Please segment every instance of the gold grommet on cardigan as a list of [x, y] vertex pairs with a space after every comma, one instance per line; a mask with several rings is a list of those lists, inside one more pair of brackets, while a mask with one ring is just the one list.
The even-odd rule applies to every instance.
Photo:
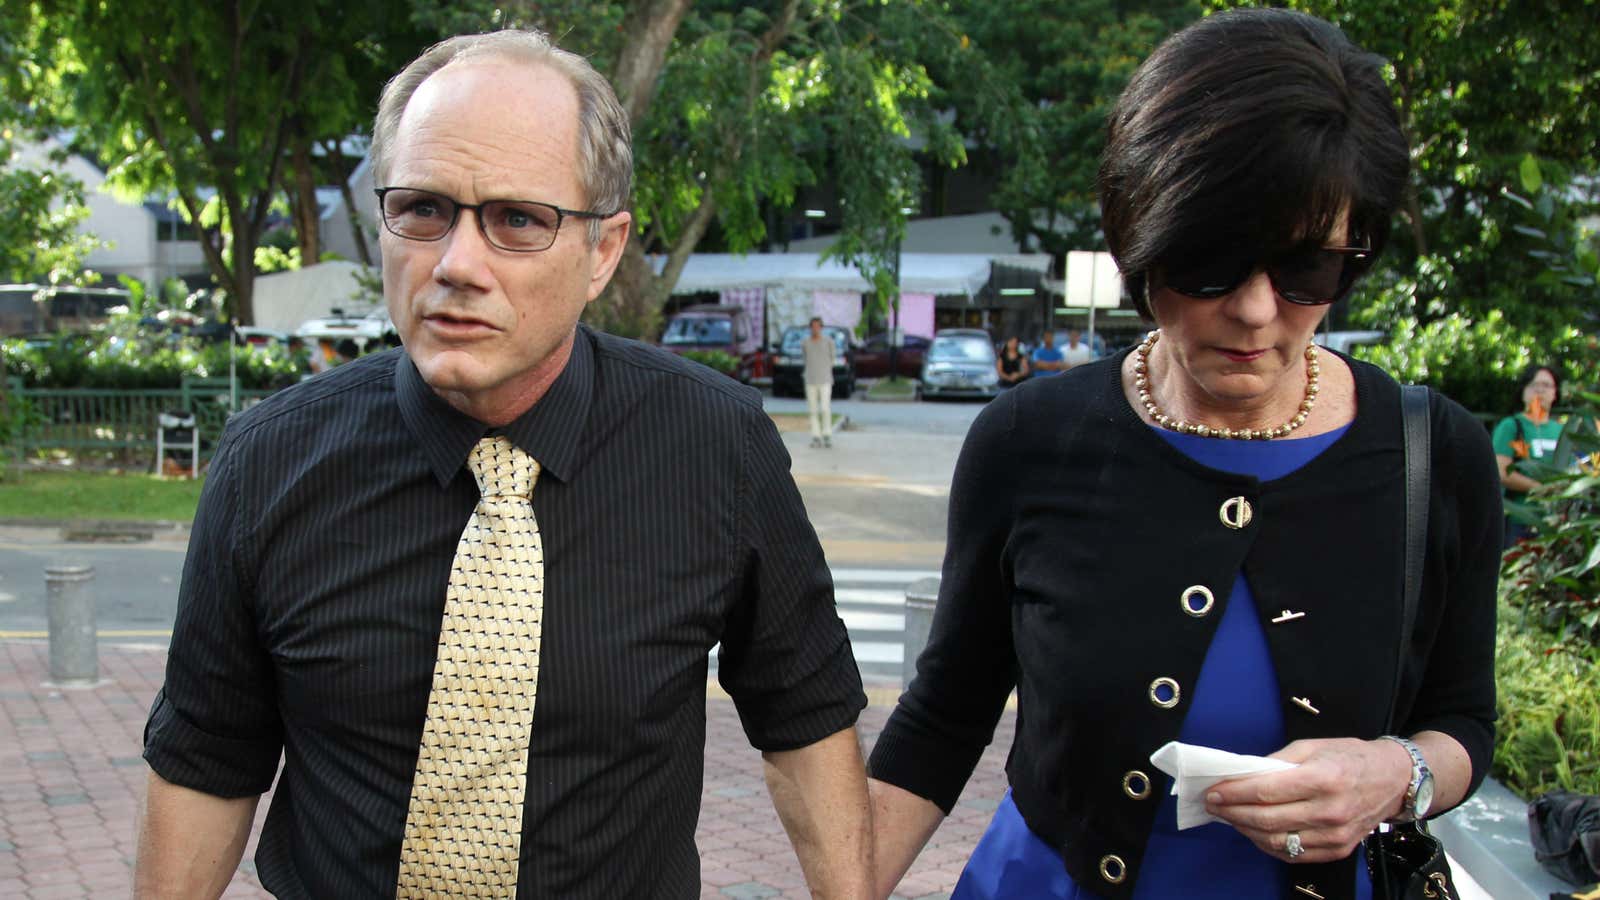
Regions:
[[[1163, 676], [1152, 681], [1149, 690], [1149, 698], [1154, 705], [1164, 709], [1169, 709], [1178, 705], [1181, 695], [1181, 690], [1177, 680]], [[1161, 688], [1169, 688], [1171, 696], [1165, 700], [1161, 696]]]
[[1151, 793], [1151, 780], [1144, 772], [1133, 770], [1126, 773], [1122, 780], [1122, 786], [1126, 795], [1132, 799], [1139, 800], [1148, 798]]
[[[1180, 604], [1186, 614], [1197, 618], [1204, 617], [1212, 610], [1215, 600], [1213, 592], [1203, 585], [1194, 585], [1184, 590], [1180, 598]], [[1203, 600], [1198, 608], [1194, 606], [1192, 600], [1197, 595]]]
[[1112, 884], [1120, 884], [1126, 879], [1127, 870], [1124, 861], [1118, 856], [1114, 854], [1108, 854], [1099, 861], [1099, 870], [1103, 879]]

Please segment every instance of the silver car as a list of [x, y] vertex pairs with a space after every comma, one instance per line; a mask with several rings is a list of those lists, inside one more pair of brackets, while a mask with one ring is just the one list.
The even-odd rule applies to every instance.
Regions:
[[990, 334], [980, 329], [945, 329], [937, 332], [925, 355], [918, 392], [922, 398], [965, 397], [993, 398], [999, 394], [1000, 383], [996, 368], [996, 353]]

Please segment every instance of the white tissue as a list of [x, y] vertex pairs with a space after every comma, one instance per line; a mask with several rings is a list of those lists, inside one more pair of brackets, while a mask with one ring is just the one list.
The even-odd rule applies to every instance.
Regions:
[[1219, 820], [1205, 810], [1205, 794], [1216, 783], [1234, 777], [1295, 768], [1295, 764], [1265, 757], [1237, 754], [1212, 748], [1172, 741], [1151, 754], [1151, 763], [1174, 779], [1172, 794], [1177, 795], [1176, 820], [1178, 829], [1183, 830]]

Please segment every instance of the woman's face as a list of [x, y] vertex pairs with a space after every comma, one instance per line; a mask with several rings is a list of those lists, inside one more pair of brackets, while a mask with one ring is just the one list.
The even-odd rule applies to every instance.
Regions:
[[1531, 403], [1534, 397], [1538, 397], [1546, 411], [1554, 405], [1557, 395], [1556, 377], [1547, 369], [1539, 369], [1523, 388], [1522, 399], [1525, 407]]
[[1008, 338], [1005, 343], [1005, 349], [1007, 353], [1013, 354], [1017, 352], [1018, 346], [1018, 338], [1013, 336]]

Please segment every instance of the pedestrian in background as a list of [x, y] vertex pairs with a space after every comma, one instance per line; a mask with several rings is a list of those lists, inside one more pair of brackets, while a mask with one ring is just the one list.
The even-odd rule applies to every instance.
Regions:
[[[955, 900], [1360, 898], [1373, 896], [1361, 842], [1379, 823], [1438, 815], [1469, 796], [1487, 772], [1493, 747], [1495, 617], [1501, 517], [1488, 433], [1461, 405], [1429, 391], [1429, 513], [1413, 632], [1404, 628], [1407, 497], [1401, 386], [1379, 368], [1312, 345], [1317, 327], [1380, 253], [1406, 188], [1409, 152], [1379, 58], [1360, 50], [1332, 25], [1296, 11], [1251, 8], [1210, 15], [1166, 40], [1135, 73], [1111, 114], [1098, 184], [1105, 238], [1139, 310], [1157, 326], [1138, 347], [998, 397], [972, 425], [952, 482], [947, 556], [928, 644], [871, 754], [878, 897], [886, 896], [960, 795], [1011, 696], [1018, 703], [1006, 794], [953, 892]], [[1289, 763], [1213, 784], [1190, 823], [1151, 757], [1173, 741]]]
[[385, 299], [404, 347], [366, 355], [230, 418], [194, 520], [164, 683], [149, 713], [144, 754], [150, 770], [135, 877], [137, 897], [218, 897], [229, 884], [249, 835], [256, 803], [282, 767], [254, 860], [262, 886], [279, 897], [687, 898], [701, 890], [695, 833], [704, 772], [708, 655], [720, 644], [717, 675], [765, 762], [768, 785], [810, 890], [823, 897], [865, 894], [869, 854], [864, 771], [853, 723], [866, 700], [820, 546], [793, 481], [782, 442], [756, 391], [653, 347], [589, 330], [578, 317], [608, 284], [629, 237], [632, 164], [628, 118], [609, 85], [583, 57], [555, 48], [541, 32], [507, 31], [453, 38], [428, 50], [386, 85], [372, 133]]
[[1043, 333], [1041, 346], [1034, 349], [1031, 355], [1031, 368], [1034, 373], [1041, 376], [1055, 375], [1067, 369], [1062, 352], [1055, 345], [1054, 331], [1047, 329]]
[[1027, 379], [1030, 375], [1029, 363], [1026, 355], [1021, 352], [1018, 338], [1013, 335], [1008, 337], [996, 361], [996, 370], [1003, 387], [1011, 387]]
[[811, 448], [831, 448], [832, 425], [831, 400], [834, 383], [834, 368], [837, 357], [837, 349], [832, 336], [824, 333], [821, 317], [813, 317], [809, 322], [810, 335], [803, 341], [804, 383], [812, 439]]
[[[1526, 460], [1550, 460], [1556, 450], [1565, 424], [1552, 416], [1552, 409], [1560, 399], [1560, 380], [1553, 366], [1534, 364], [1527, 367], [1518, 379], [1521, 409], [1497, 423], [1492, 436], [1500, 477], [1507, 499], [1520, 502], [1531, 491], [1541, 486], [1539, 481], [1516, 468], [1516, 464]], [[1508, 517], [1506, 523], [1505, 546], [1509, 547], [1518, 540], [1533, 534], [1529, 526]]]
[[1061, 351], [1065, 367], [1069, 369], [1094, 361], [1096, 355], [1093, 349], [1082, 340], [1082, 331], [1077, 328], [1070, 328], [1068, 334], [1068, 343]]

